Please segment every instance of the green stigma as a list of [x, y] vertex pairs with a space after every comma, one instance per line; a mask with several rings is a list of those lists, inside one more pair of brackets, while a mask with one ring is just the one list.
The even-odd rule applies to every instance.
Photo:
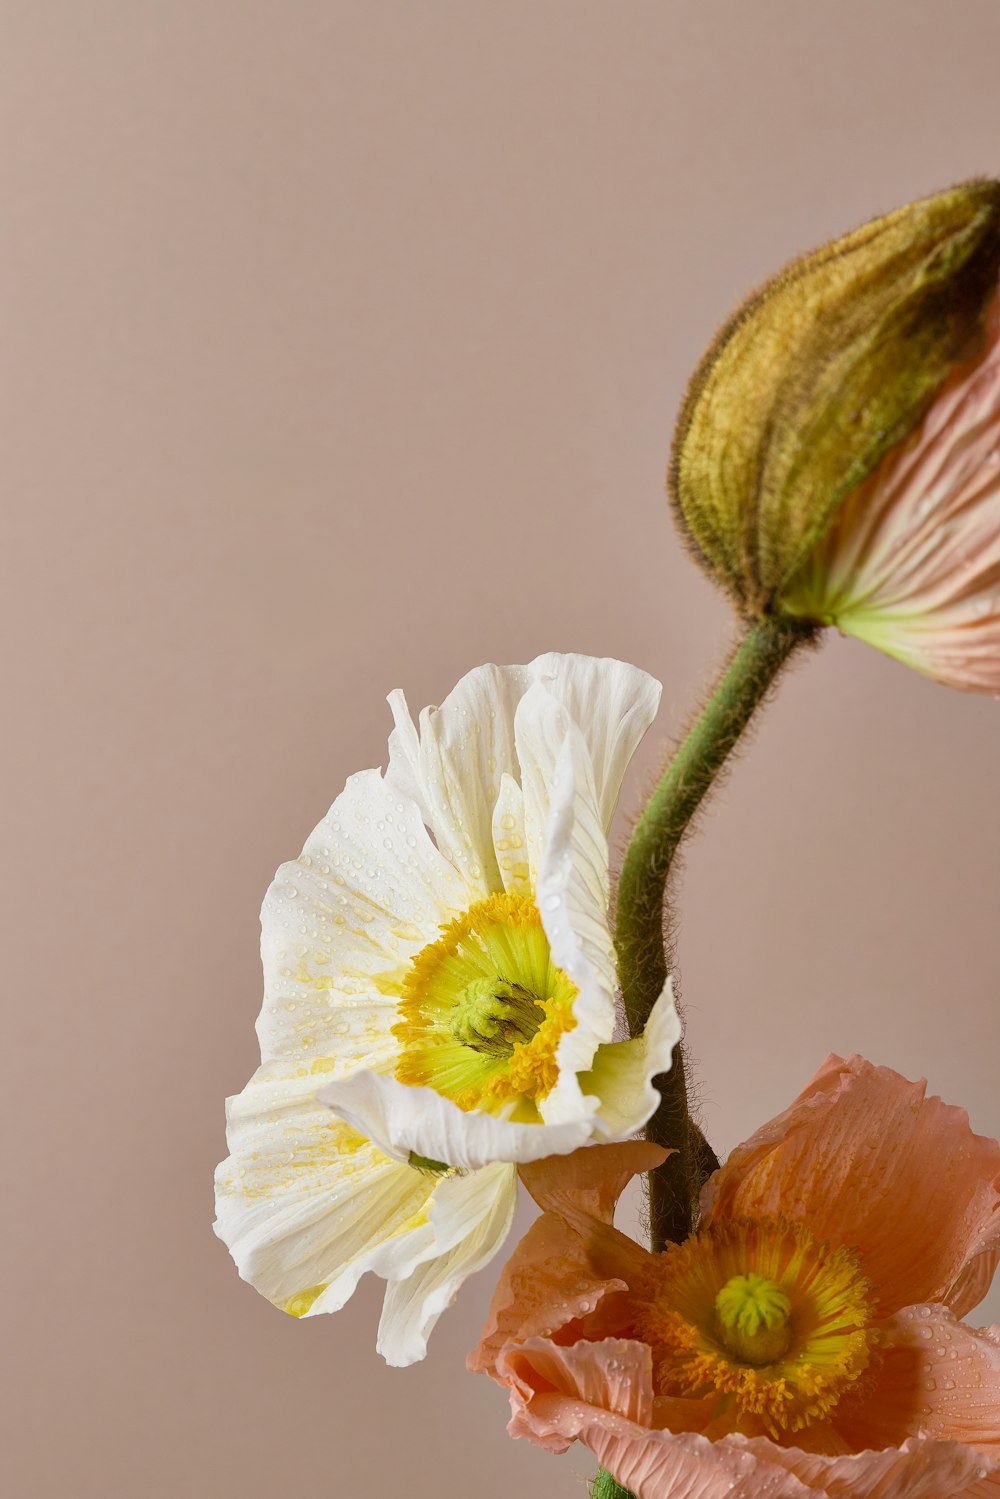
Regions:
[[791, 1304], [788, 1297], [777, 1283], [753, 1272], [732, 1277], [715, 1296], [715, 1307], [719, 1332], [727, 1349], [743, 1362], [753, 1365], [764, 1365], [779, 1359], [787, 1352], [792, 1336], [790, 1321]]
[[448, 1018], [448, 1026], [456, 1040], [476, 1051], [493, 1056], [510, 1056], [516, 1044], [529, 1041], [538, 1029], [545, 1015], [544, 1006], [524, 987], [497, 976], [493, 978], [479, 978], [472, 981], [462, 990]]

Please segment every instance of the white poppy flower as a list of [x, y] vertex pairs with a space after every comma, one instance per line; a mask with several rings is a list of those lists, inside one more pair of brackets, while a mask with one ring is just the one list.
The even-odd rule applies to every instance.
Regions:
[[217, 1170], [217, 1225], [245, 1280], [295, 1316], [341, 1308], [369, 1269], [389, 1281], [377, 1346], [391, 1364], [422, 1358], [430, 1330], [466, 1276], [487, 1262], [506, 1237], [517, 1201], [516, 1164], [635, 1134], [657, 1106], [653, 1076], [668, 1070], [680, 1027], [668, 984], [641, 1038], [615, 1042], [617, 974], [608, 918], [610, 892], [607, 833], [627, 764], [657, 709], [660, 686], [645, 673], [618, 661], [548, 654], [525, 666], [480, 668], [465, 676], [439, 709], [425, 709], [414, 727], [401, 692], [394, 693], [388, 769], [353, 775], [297, 860], [280, 868], [261, 911], [265, 997], [258, 1023], [263, 1065], [228, 1109], [230, 1157]]

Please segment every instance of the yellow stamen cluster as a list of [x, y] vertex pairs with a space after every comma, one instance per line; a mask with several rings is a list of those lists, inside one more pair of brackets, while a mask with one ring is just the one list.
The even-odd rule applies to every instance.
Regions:
[[478, 903], [442, 928], [440, 938], [417, 953], [403, 981], [399, 1019], [393, 1029], [401, 1047], [395, 1075], [406, 1083], [431, 1086], [454, 1099], [462, 1108], [499, 1108], [514, 1101], [514, 1118], [537, 1119], [536, 1101], [550, 1091], [558, 1079], [556, 1050], [560, 1036], [574, 1025], [573, 1004], [577, 991], [564, 972], [554, 965], [539, 913], [532, 899], [524, 895], [500, 893]]
[[870, 1288], [855, 1253], [817, 1240], [804, 1226], [775, 1219], [733, 1219], [719, 1222], [655, 1257], [647, 1282], [636, 1289], [633, 1334], [649, 1344], [653, 1353], [655, 1386], [659, 1395], [719, 1397], [717, 1414], [750, 1434], [762, 1427], [777, 1439], [827, 1417], [845, 1395], [856, 1392], [875, 1345]]

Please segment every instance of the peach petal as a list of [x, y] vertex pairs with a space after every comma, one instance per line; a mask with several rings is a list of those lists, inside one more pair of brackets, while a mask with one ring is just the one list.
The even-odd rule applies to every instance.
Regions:
[[846, 1499], [971, 1499], [989, 1473], [990, 1460], [960, 1442], [909, 1439], [899, 1446], [835, 1456], [809, 1453], [797, 1448], [782, 1448], [765, 1438], [750, 1439], [745, 1448], [796, 1475], [810, 1492]]
[[849, 1499], [942, 1499], [971, 1494], [992, 1478], [993, 1460], [958, 1440], [909, 1439], [881, 1450], [832, 1454], [779, 1446], [766, 1437], [729, 1436], [711, 1442], [692, 1429], [705, 1410], [702, 1401], [671, 1401], [674, 1407], [690, 1406], [684, 1432], [650, 1429], [657, 1403], [652, 1396], [651, 1355], [646, 1345], [621, 1338], [563, 1346], [534, 1337], [516, 1346], [508, 1344], [498, 1358], [498, 1377], [511, 1387], [511, 1436], [524, 1436], [554, 1452], [562, 1452], [577, 1438], [592, 1449], [601, 1464], [640, 1499], [714, 1499], [721, 1494], [736, 1499], [798, 1499], [810, 1493]]
[[957, 1440], [1000, 1459], [1000, 1326], [976, 1330], [959, 1322], [944, 1307], [923, 1305], [906, 1308], [884, 1323], [882, 1356], [874, 1371], [875, 1393], [837, 1423], [853, 1448], [895, 1446], [911, 1435]]
[[885, 1315], [918, 1301], [935, 1300], [970, 1308], [971, 1296], [985, 1292], [989, 1283], [973, 1262], [1000, 1247], [1000, 1148], [995, 1141], [973, 1134], [964, 1111], [925, 1095], [925, 1082], [911, 1083], [890, 1069], [873, 1065], [856, 1055], [845, 1061], [832, 1055], [791, 1106], [739, 1146], [707, 1184], [701, 1197], [705, 1223], [727, 1216], [779, 1215], [806, 1224], [818, 1237], [859, 1250]]
[[566, 1396], [573, 1404], [591, 1407], [645, 1427], [649, 1426], [653, 1414], [652, 1355], [647, 1345], [633, 1340], [611, 1338], [596, 1342], [582, 1340], [570, 1347], [560, 1346], [545, 1338], [533, 1338], [503, 1351], [498, 1363], [498, 1373], [510, 1379], [527, 1406], [536, 1394]]
[[804, 1484], [794, 1473], [756, 1458], [741, 1441], [728, 1438], [715, 1443], [695, 1434], [674, 1435], [626, 1427], [624, 1422], [593, 1420], [581, 1430], [580, 1437], [609, 1472], [638, 1499], [732, 1499], [805, 1499], [818, 1491]]
[[[768, 1481], [766, 1465], [724, 1442], [712, 1443], [693, 1433], [680, 1435], [648, 1429], [653, 1410], [650, 1351], [645, 1345], [627, 1340], [610, 1340], [561, 1348], [540, 1338], [502, 1351], [498, 1372], [511, 1386], [512, 1417], [508, 1429], [513, 1437], [524, 1436], [551, 1451], [562, 1452], [577, 1438], [594, 1451], [601, 1464], [640, 1499], [716, 1499], [751, 1493], [758, 1499], [798, 1499], [809, 1492], [797, 1479], [779, 1471]], [[691, 1406], [700, 1410], [702, 1402], [692, 1401]], [[742, 1478], [747, 1487], [733, 1486]]]
[[[513, 1437], [524, 1436], [553, 1452], [564, 1452], [575, 1439], [590, 1447], [599, 1462], [639, 1499], [766, 1499], [800, 1499], [809, 1494], [841, 1499], [996, 1499], [1000, 1460], [958, 1440], [910, 1437], [879, 1449], [846, 1454], [835, 1430], [810, 1444], [818, 1450], [779, 1446], [768, 1438], [728, 1435], [713, 1441], [700, 1434], [709, 1402], [655, 1399], [652, 1395], [651, 1354], [645, 1345], [628, 1339], [580, 1340], [568, 1348], [536, 1336], [516, 1345], [509, 1342], [498, 1354], [496, 1377], [510, 1387], [512, 1414], [508, 1429]], [[996, 1331], [979, 1335], [1000, 1354], [1000, 1337]]]
[[569, 1154], [549, 1157], [521, 1166], [521, 1178], [528, 1191], [541, 1208], [565, 1214], [567, 1209], [575, 1210], [572, 1217], [582, 1212], [605, 1223], [612, 1223], [616, 1204], [622, 1192], [634, 1176], [650, 1171], [663, 1162], [671, 1152], [650, 1142], [634, 1140], [616, 1144], [584, 1146]]
[[505, 1344], [561, 1332], [575, 1322], [580, 1327], [610, 1292], [626, 1290], [625, 1282], [596, 1273], [587, 1256], [582, 1239], [564, 1220], [548, 1212], [534, 1222], [502, 1270], [480, 1340], [468, 1359], [468, 1368], [497, 1377], [497, 1359]]
[[982, 1301], [990, 1289], [1000, 1258], [1000, 1250], [984, 1251], [969, 1262], [956, 1282], [948, 1298], [948, 1305], [956, 1317], [962, 1318]]

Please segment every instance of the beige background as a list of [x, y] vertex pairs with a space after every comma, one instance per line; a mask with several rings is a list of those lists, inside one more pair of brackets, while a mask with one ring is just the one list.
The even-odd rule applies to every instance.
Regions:
[[[387, 1372], [373, 1353], [378, 1286], [368, 1283], [339, 1317], [296, 1325], [243, 1286], [211, 1231], [211, 1172], [223, 1149], [222, 1096], [239, 1089], [255, 1063], [258, 903], [276, 863], [294, 854], [349, 772], [384, 760], [390, 687], [436, 702], [469, 666], [555, 648], [622, 655], [664, 679], [664, 708], [642, 763], [685, 715], [728, 637], [727, 611], [680, 551], [661, 494], [669, 431], [686, 376], [723, 314], [782, 259], [899, 202], [977, 172], [1000, 172], [999, 6], [989, 0], [761, 0], [757, 3], [431, 0], [7, 0], [2, 4], [3, 416], [6, 863], [4, 1311], [12, 1319], [7, 1492], [19, 1497], [259, 1499], [276, 1494], [582, 1495], [587, 1453], [555, 1459], [506, 1439], [502, 1393], [462, 1371], [491, 1287], [489, 1271], [467, 1287], [420, 1369]], [[861, 1049], [968, 1105], [979, 1130], [997, 1133], [1000, 972], [1000, 708], [935, 687], [859, 646], [836, 639], [789, 683], [688, 856], [680, 947], [690, 1035], [709, 1134], [725, 1148], [790, 1099], [828, 1049]]]

